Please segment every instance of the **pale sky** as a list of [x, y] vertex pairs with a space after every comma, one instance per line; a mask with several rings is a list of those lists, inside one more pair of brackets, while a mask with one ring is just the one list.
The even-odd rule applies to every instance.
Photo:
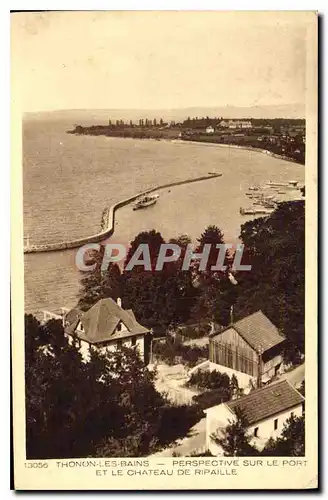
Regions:
[[153, 109], [232, 105], [237, 106], [304, 104], [305, 98], [306, 27], [308, 18], [306, 13], [286, 13], [158, 12], [50, 12], [12, 14], [12, 86], [14, 98], [20, 101], [22, 111], [42, 111], [58, 109], [97, 109], [118, 108]]

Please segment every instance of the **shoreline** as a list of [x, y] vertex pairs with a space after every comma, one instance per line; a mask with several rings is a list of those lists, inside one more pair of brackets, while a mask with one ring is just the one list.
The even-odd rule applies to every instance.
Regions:
[[100, 137], [104, 137], [107, 139], [117, 139], [128, 140], [143, 141], [160, 142], [178, 144], [188, 144], [199, 145], [209, 147], [230, 148], [238, 150], [242, 150], [260, 153], [276, 159], [278, 159], [305, 167], [305, 165], [296, 161], [291, 158], [287, 156], [277, 154], [265, 149], [258, 148], [250, 146], [242, 146], [235, 144], [222, 143], [205, 141], [198, 141], [188, 140], [176, 138], [172, 139], [166, 138], [157, 138], [147, 137], [143, 138], [137, 137], [128, 137], [109, 135], [104, 135], [86, 134], [76, 133], [71, 135], [81, 136]]
[[226, 148], [231, 148], [239, 150], [243, 150], [260, 153], [278, 159], [290, 162], [291, 163], [303, 166], [306, 166], [297, 162], [289, 157], [283, 155], [279, 155], [268, 150], [263, 149], [259, 148], [255, 148], [250, 146], [241, 146], [234, 144], [229, 144], [209, 142], [197, 141], [192, 141], [175, 139], [170, 141], [176, 143], [185, 143], [200, 144], [208, 146], [212, 146]]

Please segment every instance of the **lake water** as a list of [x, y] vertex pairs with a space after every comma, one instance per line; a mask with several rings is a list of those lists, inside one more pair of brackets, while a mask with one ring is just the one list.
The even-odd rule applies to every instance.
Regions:
[[[30, 244], [55, 242], [87, 236], [100, 230], [101, 215], [104, 208], [124, 198], [154, 186], [204, 175], [211, 171], [222, 172], [222, 177], [163, 190], [157, 204], [143, 211], [133, 211], [131, 206], [124, 207], [116, 213], [114, 241], [126, 244], [142, 230], [157, 229], [167, 239], [182, 234], [187, 234], [194, 240], [201, 234], [207, 225], [215, 223], [224, 233], [226, 242], [236, 242], [240, 232], [240, 225], [248, 219], [239, 214], [239, 208], [251, 205], [245, 194], [249, 186], [270, 181], [287, 181], [293, 179], [304, 184], [304, 167], [256, 152], [212, 145], [71, 135], [66, 133], [75, 124], [54, 122], [30, 121], [23, 124], [24, 235], [29, 237]], [[25, 255], [25, 310], [36, 314], [43, 309], [54, 311], [63, 306], [70, 307], [76, 305], [80, 275], [75, 266], [76, 249], [65, 251]]]

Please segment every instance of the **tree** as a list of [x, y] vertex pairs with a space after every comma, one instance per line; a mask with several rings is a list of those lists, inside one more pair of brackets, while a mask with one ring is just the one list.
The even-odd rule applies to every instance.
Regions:
[[[70, 345], [65, 337], [61, 346], [55, 346], [49, 343], [48, 332], [54, 333], [55, 325], [41, 325], [33, 316], [25, 316], [25, 323], [26, 446], [28, 459], [46, 459], [97, 456], [146, 456], [163, 446], [186, 434], [187, 430], [203, 416], [198, 408], [172, 406], [156, 389], [154, 384], [156, 372], [150, 372], [142, 361], [136, 349], [123, 348], [119, 351], [102, 354], [95, 348], [90, 348], [90, 362], [84, 362], [79, 352], [77, 342]], [[57, 336], [63, 333], [60, 321], [57, 321]]]
[[237, 293], [237, 287], [232, 284], [225, 274], [220, 280], [213, 279], [208, 279], [202, 283], [198, 290], [198, 296], [191, 313], [194, 320], [212, 322], [219, 324], [226, 327], [230, 322], [231, 316], [231, 306], [234, 304]]
[[83, 310], [87, 310], [99, 300], [103, 298], [111, 298], [116, 301], [121, 296], [123, 291], [122, 286], [122, 281], [121, 272], [117, 264], [113, 263], [109, 263], [107, 270], [101, 270], [101, 266], [104, 253], [104, 248], [103, 246], [94, 259], [96, 266], [95, 270], [83, 274], [80, 282], [81, 286], [79, 294], [79, 305]]
[[247, 427], [247, 421], [240, 410], [235, 410], [236, 418], [232, 421], [230, 421], [229, 425], [222, 431], [221, 435], [216, 434], [212, 436], [213, 441], [222, 448], [225, 456], [250, 456], [259, 454], [258, 450], [250, 444], [251, 438], [246, 429]]
[[[127, 266], [137, 249], [142, 245], [147, 245], [150, 254], [151, 266], [151, 272], [155, 270], [156, 265], [158, 256], [161, 246], [165, 242], [161, 234], [154, 229], [149, 231], [145, 231], [138, 234], [130, 244], [130, 247], [126, 259], [125, 263], [125, 267]], [[136, 266], [132, 269], [134, 270], [140, 271], [144, 270], [144, 266], [140, 265], [141, 266]]]
[[165, 263], [162, 270], [156, 270], [156, 265], [161, 246], [165, 242], [160, 233], [153, 230], [138, 234], [131, 244], [126, 260], [126, 264], [131, 261], [132, 256], [140, 244], [148, 244], [151, 264], [151, 270], [145, 270], [143, 266], [136, 266], [131, 270], [125, 270], [123, 274], [124, 286], [123, 302], [125, 308], [132, 308], [140, 322], [150, 327], [160, 327], [165, 330], [170, 325], [174, 325], [184, 321], [189, 318], [190, 312], [195, 294], [191, 272], [181, 270], [181, 261]]
[[305, 421], [304, 416], [298, 417], [292, 415], [285, 423], [281, 434], [278, 438], [269, 440], [266, 445], [261, 454], [268, 456], [305, 456]]
[[[224, 245], [224, 236], [221, 230], [217, 226], [213, 225], [209, 225], [197, 240], [199, 244], [196, 250], [197, 253], [201, 253], [204, 249], [205, 245], [210, 245], [210, 249], [206, 267], [204, 271], [199, 271], [199, 261], [196, 265], [196, 268], [203, 279], [212, 278], [219, 279], [223, 275], [222, 271], [215, 271], [210, 269], [216, 265], [219, 255], [222, 251], [221, 247], [217, 248], [217, 245]], [[223, 265], [229, 265], [229, 260], [228, 255], [226, 255]]]
[[230, 320], [230, 309], [235, 300], [236, 291], [234, 285], [232, 285], [228, 277], [228, 271], [231, 261], [227, 254], [223, 263], [228, 269], [216, 271], [211, 269], [216, 265], [220, 251], [223, 251], [222, 247], [217, 248], [217, 245], [224, 245], [224, 236], [221, 230], [215, 225], [211, 225], [207, 227], [198, 240], [199, 244], [196, 250], [199, 253], [203, 252], [205, 245], [210, 245], [210, 250], [205, 270], [199, 269], [199, 261], [196, 262], [193, 268], [198, 284], [198, 297], [192, 313], [193, 317], [204, 320], [216, 322], [226, 326]]
[[[67, 339], [55, 349], [47, 337], [47, 329], [31, 317], [26, 317], [26, 338], [33, 338], [26, 343], [26, 410], [27, 432], [27, 458], [57, 458], [96, 455], [106, 439], [121, 442], [128, 440], [135, 443], [131, 453], [139, 455], [148, 452], [151, 443], [160, 424], [161, 408], [166, 402], [154, 387], [154, 378], [156, 374], [148, 371], [135, 349], [127, 349], [103, 355], [95, 349], [91, 349], [90, 362], [84, 363], [76, 347], [68, 344]], [[57, 322], [59, 335], [61, 332], [60, 322]]]
[[238, 296], [236, 301], [235, 310], [236, 317], [240, 318], [261, 309], [283, 333], [287, 339], [284, 356], [286, 361], [298, 362], [302, 353], [304, 353], [304, 309], [305, 287], [305, 218], [304, 201], [282, 202], [277, 209], [268, 217], [256, 219], [245, 223], [242, 227], [240, 237], [247, 251], [247, 259], [252, 265], [251, 271], [238, 272], [236, 276], [238, 283]]

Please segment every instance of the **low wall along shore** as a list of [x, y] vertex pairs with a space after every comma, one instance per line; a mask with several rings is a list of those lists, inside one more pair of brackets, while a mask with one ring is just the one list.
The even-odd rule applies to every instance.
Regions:
[[142, 196], [144, 196], [158, 190], [180, 185], [221, 177], [222, 173], [218, 173], [200, 177], [169, 183], [154, 187], [123, 200], [111, 206], [108, 211], [107, 222], [107, 226], [100, 232], [91, 236], [70, 241], [39, 245], [32, 245], [28, 247], [24, 247], [24, 253], [32, 253], [56, 251], [68, 249], [77, 248], [89, 243], [98, 243], [113, 235], [114, 231], [115, 215], [116, 210], [127, 205]]

